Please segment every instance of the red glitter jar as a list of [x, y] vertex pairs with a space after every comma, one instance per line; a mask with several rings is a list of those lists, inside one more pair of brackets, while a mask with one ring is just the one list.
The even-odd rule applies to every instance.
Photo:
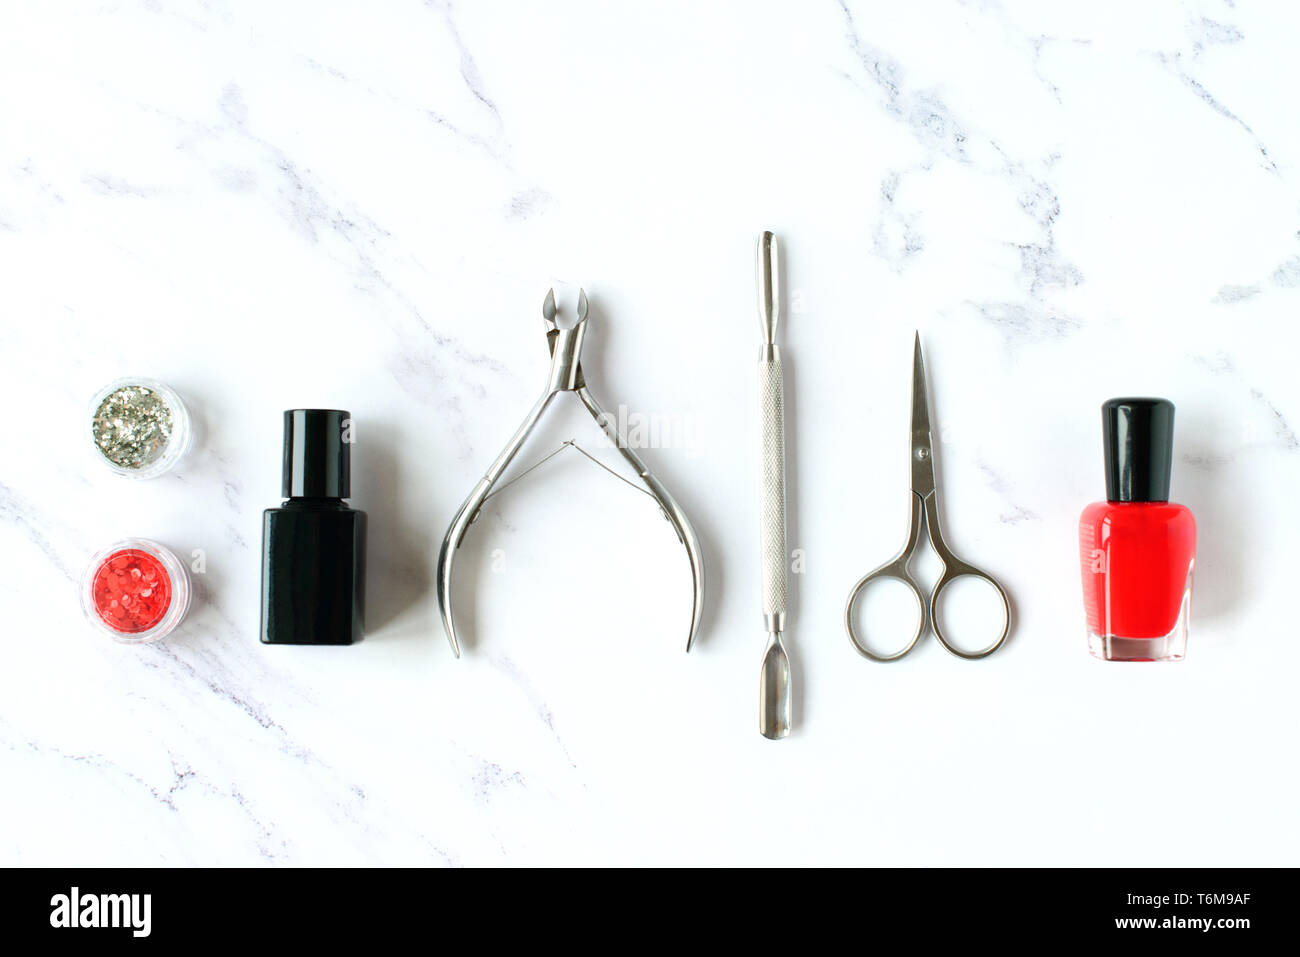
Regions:
[[142, 539], [128, 539], [114, 544], [96, 553], [87, 567], [82, 584], [83, 611], [91, 623], [118, 641], [128, 643], [146, 643], [161, 639], [175, 629], [187, 612], [190, 599], [190, 582], [186, 568], [172, 552], [158, 543]]

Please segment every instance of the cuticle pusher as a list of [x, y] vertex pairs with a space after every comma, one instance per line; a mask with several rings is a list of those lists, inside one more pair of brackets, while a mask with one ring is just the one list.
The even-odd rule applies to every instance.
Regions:
[[779, 317], [780, 284], [777, 240], [770, 231], [764, 231], [759, 239], [757, 254], [758, 299], [763, 342], [758, 363], [761, 427], [761, 458], [760, 521], [763, 613], [768, 639], [760, 674], [760, 733], [769, 739], [787, 737], [791, 724], [791, 681], [789, 657], [783, 644], [787, 599], [783, 400], [783, 375], [776, 334]]

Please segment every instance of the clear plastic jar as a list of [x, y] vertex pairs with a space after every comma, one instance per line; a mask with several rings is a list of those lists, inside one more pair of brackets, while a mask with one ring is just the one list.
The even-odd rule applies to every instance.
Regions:
[[191, 598], [191, 583], [187, 568], [173, 552], [157, 542], [134, 538], [119, 541], [97, 552], [87, 566], [81, 584], [83, 613], [90, 623], [117, 641], [125, 643], [148, 643], [162, 639], [175, 630], [187, 613]]
[[97, 458], [118, 474], [143, 479], [158, 476], [173, 468], [188, 450], [192, 436], [192, 424], [188, 410], [177, 392], [163, 383], [145, 377], [129, 377], [114, 381], [99, 391], [90, 403], [88, 434]]

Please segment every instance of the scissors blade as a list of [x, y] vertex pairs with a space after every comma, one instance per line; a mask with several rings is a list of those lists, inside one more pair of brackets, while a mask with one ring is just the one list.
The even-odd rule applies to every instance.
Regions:
[[927, 386], [918, 330], [915, 338], [912, 400], [911, 413], [911, 438], [912, 490], [923, 498], [935, 491], [935, 478]]

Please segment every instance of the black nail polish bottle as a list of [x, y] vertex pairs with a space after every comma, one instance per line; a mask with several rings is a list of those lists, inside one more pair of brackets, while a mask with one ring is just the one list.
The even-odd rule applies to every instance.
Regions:
[[345, 410], [299, 409], [284, 412], [282, 506], [263, 512], [263, 551], [260, 641], [269, 644], [349, 645], [363, 636], [365, 549], [365, 513], [349, 507], [344, 500], [350, 496], [351, 417]]

